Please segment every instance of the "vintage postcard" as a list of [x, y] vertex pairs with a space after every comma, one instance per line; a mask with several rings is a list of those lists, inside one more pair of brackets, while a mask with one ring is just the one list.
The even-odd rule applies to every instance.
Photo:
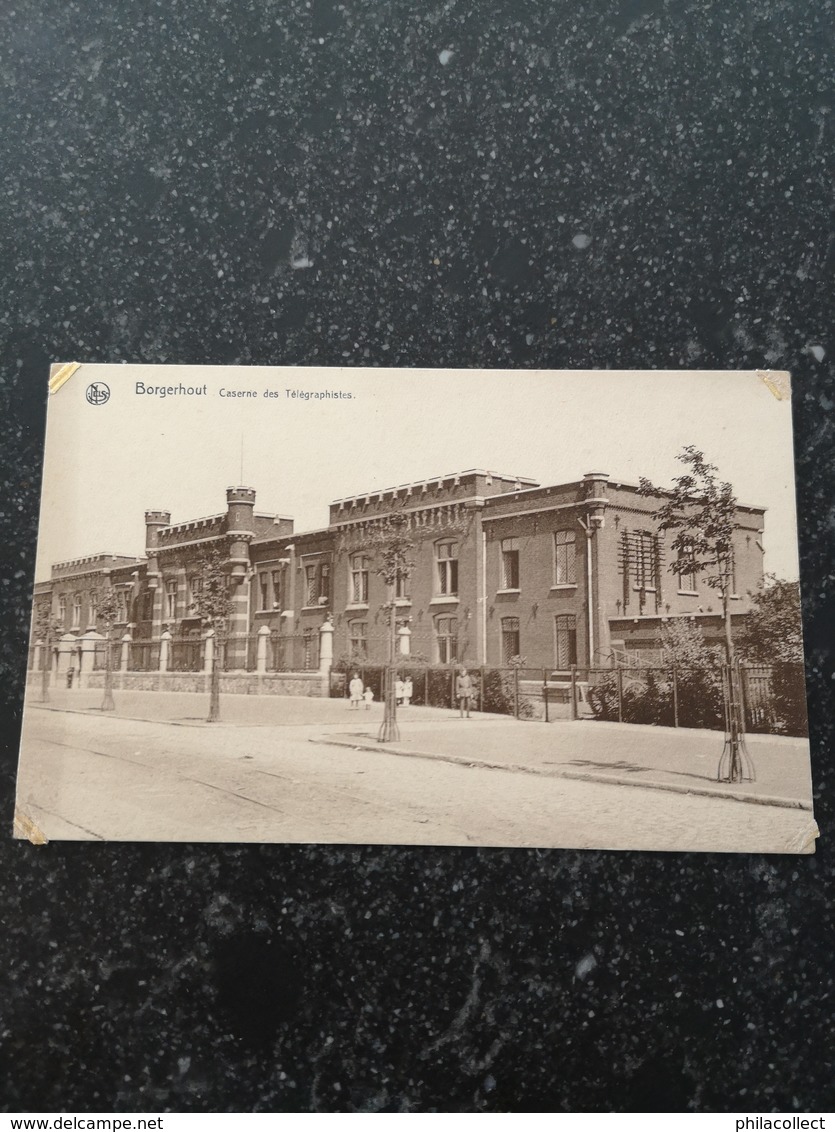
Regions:
[[803, 668], [789, 376], [770, 372], [552, 372], [68, 364], [54, 367], [50, 381], [42, 499], [15, 820], [15, 835], [33, 840], [376, 843], [810, 854], [815, 842]]

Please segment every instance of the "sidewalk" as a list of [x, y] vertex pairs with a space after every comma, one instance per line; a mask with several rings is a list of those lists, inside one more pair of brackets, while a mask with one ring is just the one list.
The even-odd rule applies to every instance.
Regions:
[[[346, 700], [309, 697], [221, 695], [221, 722], [206, 724], [209, 702], [208, 694], [153, 692], [120, 690], [114, 693], [117, 710], [108, 717], [161, 723], [216, 732], [231, 728], [275, 729], [277, 738], [289, 727], [299, 737], [320, 744], [518, 772], [729, 798], [740, 801], [812, 810], [808, 744], [805, 739], [757, 735], [746, 738], [758, 780], [734, 785], [716, 782], [716, 771], [723, 747], [722, 732], [588, 721], [522, 722], [503, 715], [475, 714], [467, 721], [448, 709], [411, 706], [398, 712], [401, 741], [381, 744], [376, 739], [383, 714], [381, 702], [352, 712]], [[51, 689], [49, 704], [41, 704], [33, 694], [25, 710], [72, 712], [101, 717], [102, 690]]]
[[491, 718], [487, 723], [475, 715], [469, 720], [454, 717], [442, 723], [425, 723], [399, 720], [402, 738], [394, 743], [378, 743], [375, 729], [358, 726], [355, 731], [322, 735], [314, 741], [341, 746], [527, 773], [721, 797], [747, 802], [809, 810], [813, 809], [807, 740], [759, 735], [747, 737], [746, 744], [755, 767], [756, 781], [732, 784], [715, 781], [724, 738], [721, 732], [587, 721], [543, 723]]
[[[276, 727], [314, 725], [348, 728], [358, 724], [377, 728], [383, 716], [383, 703], [375, 702], [367, 712], [364, 705], [352, 711], [348, 699], [296, 696], [220, 694], [221, 720], [213, 724], [206, 723], [209, 707], [209, 693], [115, 690], [114, 695], [115, 711], [107, 714], [117, 718], [163, 722], [186, 726], [206, 726], [213, 729], [228, 727]], [[38, 689], [30, 690], [25, 708], [78, 712], [100, 716], [103, 689], [81, 689], [51, 688], [49, 703], [41, 703]], [[449, 709], [411, 706], [401, 712], [410, 721], [447, 721], [453, 714]], [[507, 721], [507, 716], [493, 716], [485, 713], [478, 718]]]

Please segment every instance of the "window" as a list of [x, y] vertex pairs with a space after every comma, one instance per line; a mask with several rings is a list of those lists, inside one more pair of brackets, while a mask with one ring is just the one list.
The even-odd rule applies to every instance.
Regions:
[[727, 572], [729, 576], [729, 588], [728, 592], [730, 596], [737, 596], [737, 588], [736, 565], [734, 549], [731, 546], [727, 561], [727, 565], [723, 567]]
[[576, 585], [576, 566], [575, 533], [570, 530], [561, 530], [554, 533], [554, 584], [558, 586], [563, 585]]
[[118, 606], [117, 620], [120, 622], [126, 622], [128, 614], [128, 599], [127, 592], [124, 590], [120, 589], [116, 591], [116, 595]]
[[92, 627], [96, 625], [98, 616], [98, 598], [95, 592], [91, 592], [89, 599], [89, 623]]
[[520, 655], [520, 639], [519, 618], [513, 617], [508, 617], [501, 620], [502, 656], [503, 663], [507, 665], [512, 658]]
[[330, 596], [330, 565], [326, 562], [309, 564], [305, 568], [305, 597], [304, 604], [309, 607], [329, 604]]
[[353, 621], [349, 623], [349, 639], [350, 653], [352, 657], [361, 658], [366, 658], [368, 654], [367, 644], [368, 645], [367, 635], [368, 625], [367, 621]]
[[267, 611], [271, 608], [270, 601], [270, 595], [269, 576], [266, 572], [259, 575], [259, 612]]
[[438, 660], [440, 664], [451, 664], [456, 663], [458, 658], [457, 625], [457, 618], [446, 616], [435, 619]]
[[202, 595], [203, 585], [203, 579], [202, 575], [193, 575], [188, 578], [188, 599], [190, 608], [198, 605]]
[[446, 542], [436, 545], [437, 594], [443, 596], [458, 596], [458, 547], [456, 542]]
[[319, 595], [318, 586], [318, 568], [316, 564], [306, 566], [305, 570], [306, 580], [305, 606], [313, 606], [317, 604]]
[[360, 554], [354, 554], [350, 561], [350, 601], [354, 604], [368, 604], [368, 577], [370, 560], [367, 556]]
[[280, 570], [276, 569], [271, 572], [272, 594], [273, 609], [279, 609], [281, 600]]
[[166, 603], [165, 607], [166, 611], [166, 617], [169, 619], [174, 619], [176, 614], [177, 583], [175, 579], [170, 579], [166, 582], [165, 595]]
[[656, 561], [657, 557], [657, 545], [656, 538], [651, 532], [637, 531], [635, 535], [636, 582], [637, 588], [655, 590], [657, 581]]
[[72, 621], [72, 628], [76, 629], [81, 627], [82, 599], [81, 594], [75, 594], [73, 598]]
[[577, 645], [576, 622], [574, 615], [557, 615], [555, 619], [555, 665], [557, 669], [566, 669], [577, 664]]
[[515, 538], [508, 538], [501, 541], [501, 589], [519, 589], [519, 540]]
[[691, 565], [694, 561], [694, 551], [691, 544], [679, 548], [677, 559], [678, 568], [676, 572], [678, 576], [679, 591], [689, 593], [697, 593], [697, 576]]
[[60, 594], [58, 600], [58, 619], [62, 628], [65, 627], [67, 614], [67, 599], [65, 594]]
[[395, 600], [409, 600], [409, 578], [407, 574], [398, 573], [395, 582]]

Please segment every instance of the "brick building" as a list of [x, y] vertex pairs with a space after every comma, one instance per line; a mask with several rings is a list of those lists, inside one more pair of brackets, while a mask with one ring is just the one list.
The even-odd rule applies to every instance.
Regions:
[[[722, 636], [720, 595], [697, 576], [681, 578], [669, 570], [669, 538], [658, 532], [652, 516], [660, 500], [598, 472], [571, 483], [544, 487], [529, 479], [472, 470], [333, 501], [326, 528], [295, 534], [292, 519], [256, 511], [253, 488], [229, 487], [225, 512], [173, 525], [168, 511], [147, 511], [144, 558], [102, 554], [54, 565], [50, 580], [36, 585], [36, 605], [46, 604], [60, 623], [59, 667], [96, 648], [95, 594], [104, 585], [113, 584], [122, 606], [116, 631], [126, 644], [122, 668], [155, 666], [164, 639], [166, 667], [196, 670], [206, 661], [205, 631], [197, 612], [203, 560], [212, 547], [220, 551], [229, 580], [233, 611], [226, 660], [227, 671], [311, 670], [320, 666], [319, 639], [325, 621], [334, 660], [384, 661], [389, 645], [388, 591], [378, 571], [388, 521], [396, 514], [410, 544], [411, 572], [394, 594], [398, 649], [433, 664], [504, 665], [519, 656], [527, 666], [563, 672], [572, 666], [608, 665], [629, 652], [657, 648], [664, 620], [686, 616], [697, 621], [709, 641]], [[763, 576], [763, 508], [740, 506], [734, 548], [734, 615], [743, 617]]]

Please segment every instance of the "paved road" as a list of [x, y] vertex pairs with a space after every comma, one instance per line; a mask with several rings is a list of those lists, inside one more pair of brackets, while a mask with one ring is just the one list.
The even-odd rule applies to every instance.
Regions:
[[18, 806], [51, 839], [379, 843], [768, 851], [798, 851], [807, 839], [812, 817], [804, 811], [532, 775], [524, 773], [320, 745], [309, 740], [322, 732], [321, 726], [226, 728], [220, 729], [34, 709], [27, 710], [27, 744], [18, 782]]

